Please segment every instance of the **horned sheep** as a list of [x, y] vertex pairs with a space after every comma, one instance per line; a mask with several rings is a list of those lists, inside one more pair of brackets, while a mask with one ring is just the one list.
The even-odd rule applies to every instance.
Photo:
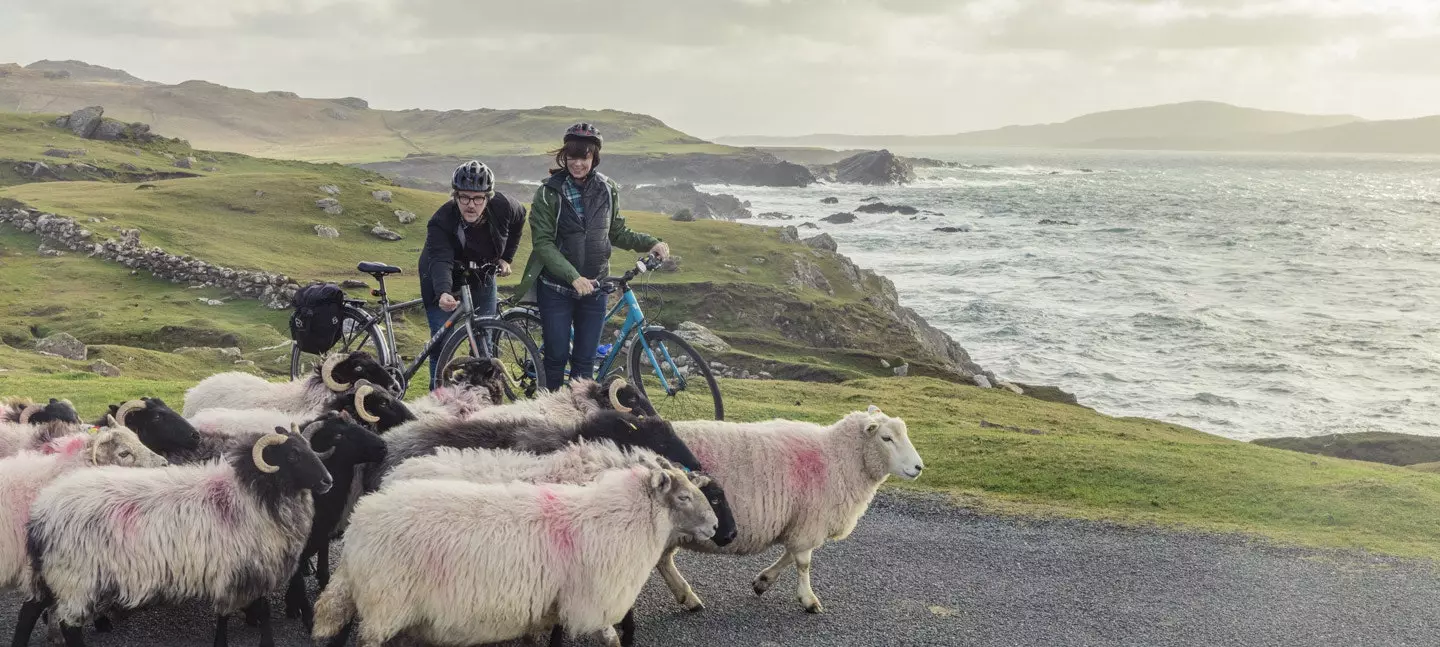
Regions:
[[[674, 429], [707, 468], [705, 472], [726, 490], [740, 533], [727, 547], [708, 542], [684, 542], [684, 548], [709, 554], [752, 555], [778, 544], [786, 549], [779, 559], [758, 574], [751, 585], [758, 596], [770, 589], [779, 574], [794, 564], [798, 577], [797, 599], [808, 612], [817, 613], [824, 611], [810, 584], [812, 553], [828, 539], [839, 540], [849, 536], [879, 487], [891, 474], [912, 481], [923, 471], [923, 461], [911, 443], [904, 420], [886, 415], [872, 406], [869, 411], [851, 413], [829, 426], [786, 420], [746, 423], [711, 421], [673, 422]], [[678, 602], [693, 610], [704, 606], [674, 564], [675, 547], [666, 552], [660, 564], [661, 574]]]
[[79, 423], [80, 419], [70, 400], [49, 399], [47, 404], [36, 403], [27, 398], [11, 397], [0, 402], [0, 423], [38, 424], [54, 421]]
[[248, 409], [257, 408], [268, 408], [301, 415], [317, 413], [334, 394], [346, 392], [359, 380], [364, 379], [388, 389], [395, 385], [395, 381], [373, 356], [363, 351], [356, 351], [348, 354], [336, 353], [331, 355], [309, 377], [279, 383], [271, 382], [252, 374], [243, 372], [225, 372], [207, 377], [186, 392], [183, 414], [187, 419], [203, 410], [213, 408]]
[[128, 608], [158, 599], [173, 603], [196, 599], [209, 600], [216, 615], [215, 645], [225, 646], [228, 614], [247, 606], [262, 616], [261, 645], [273, 645], [267, 595], [293, 574], [314, 516], [312, 491], [322, 494], [331, 487], [331, 477], [300, 433], [277, 428], [274, 433], [256, 433], [220, 461], [150, 470], [102, 467], [73, 471], [56, 480], [36, 498], [27, 529], [27, 543], [35, 575], [33, 597], [21, 610], [16, 640], [24, 643], [42, 610], [50, 606], [69, 647], [83, 646], [80, 624], [106, 606]]
[[487, 643], [517, 638], [559, 623], [573, 635], [603, 631], [618, 622], [634, 602], [656, 561], [675, 534], [710, 537], [718, 521], [696, 486], [707, 481], [702, 475], [693, 483], [679, 470], [657, 470], [638, 467], [608, 471], [589, 485], [508, 483], [482, 484], [451, 480], [402, 480], [362, 499], [355, 511], [335, 577], [317, 602], [313, 638], [343, 645], [358, 620], [360, 647], [375, 647], [400, 634], [439, 644]]
[[134, 431], [145, 445], [155, 452], [170, 458], [175, 454], [197, 450], [201, 438], [193, 425], [159, 398], [143, 397], [108, 406], [108, 411], [93, 425], [102, 427], [107, 416], [112, 417], [123, 426]]

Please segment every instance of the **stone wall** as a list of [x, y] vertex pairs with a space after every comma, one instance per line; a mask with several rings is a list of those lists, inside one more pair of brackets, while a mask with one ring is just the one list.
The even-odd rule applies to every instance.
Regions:
[[97, 234], [70, 218], [30, 209], [13, 209], [0, 209], [0, 222], [7, 223], [23, 231], [40, 235], [54, 246], [119, 263], [132, 269], [132, 275], [144, 270], [173, 283], [217, 288], [239, 297], [256, 299], [270, 309], [289, 309], [292, 297], [300, 286], [285, 275], [259, 271], [237, 270], [211, 264], [188, 255], [173, 255], [158, 247], [141, 246], [139, 231], [134, 229], [119, 230], [120, 239], [110, 238], [99, 240]]

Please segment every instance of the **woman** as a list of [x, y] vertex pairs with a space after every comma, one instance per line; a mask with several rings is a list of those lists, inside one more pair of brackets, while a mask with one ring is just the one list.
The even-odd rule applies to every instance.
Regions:
[[[510, 276], [512, 263], [525, 224], [526, 210], [520, 203], [494, 190], [494, 174], [484, 163], [472, 160], [457, 167], [452, 174], [452, 199], [436, 210], [427, 224], [427, 237], [419, 261], [421, 291], [431, 335], [435, 334], [459, 305], [460, 272], [467, 263], [497, 265], [499, 277]], [[495, 275], [489, 275], [470, 281], [476, 315], [495, 315], [497, 306]], [[430, 361], [431, 389], [436, 388], [437, 367], [433, 355]]]
[[579, 123], [566, 130], [563, 146], [555, 152], [556, 167], [534, 195], [529, 216], [533, 249], [517, 294], [528, 295], [533, 287], [543, 329], [545, 383], [550, 390], [558, 389], [564, 378], [567, 359], [572, 377], [591, 378], [606, 311], [606, 294], [597, 291], [598, 280], [608, 276], [612, 247], [655, 254], [664, 259], [669, 257], [669, 247], [656, 237], [628, 229], [618, 207], [618, 184], [595, 170], [600, 161], [601, 136], [591, 124]]

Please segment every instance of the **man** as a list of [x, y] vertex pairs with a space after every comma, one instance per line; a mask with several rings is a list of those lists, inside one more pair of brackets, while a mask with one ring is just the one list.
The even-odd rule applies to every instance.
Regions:
[[[472, 160], [457, 167], [452, 174], [452, 199], [436, 210], [427, 224], [427, 237], [418, 263], [421, 293], [432, 337], [460, 304], [460, 272], [469, 262], [478, 266], [488, 263], [498, 265], [497, 275], [503, 277], [511, 275], [511, 263], [518, 247], [526, 219], [526, 210], [520, 203], [494, 190], [494, 174], [485, 164]], [[476, 312], [481, 315], [495, 315], [497, 306], [496, 276], [488, 274], [469, 282]], [[433, 357], [430, 361], [431, 386], [435, 387], [438, 368]]]

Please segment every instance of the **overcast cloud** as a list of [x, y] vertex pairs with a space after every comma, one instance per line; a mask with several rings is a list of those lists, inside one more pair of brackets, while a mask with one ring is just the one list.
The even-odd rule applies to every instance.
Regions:
[[1058, 122], [1086, 112], [1202, 98], [1271, 109], [1400, 119], [1440, 113], [1440, 2], [1421, 0], [630, 0], [606, 3], [565, 0], [231, 0], [219, 6], [185, 0], [7, 0], [0, 12], [0, 63], [72, 58], [129, 71], [142, 78], [169, 83], [198, 79], [257, 90], [283, 89], [315, 97], [361, 96], [379, 108], [507, 108], [561, 105], [645, 112], [692, 134], [947, 133], [1019, 123]]

